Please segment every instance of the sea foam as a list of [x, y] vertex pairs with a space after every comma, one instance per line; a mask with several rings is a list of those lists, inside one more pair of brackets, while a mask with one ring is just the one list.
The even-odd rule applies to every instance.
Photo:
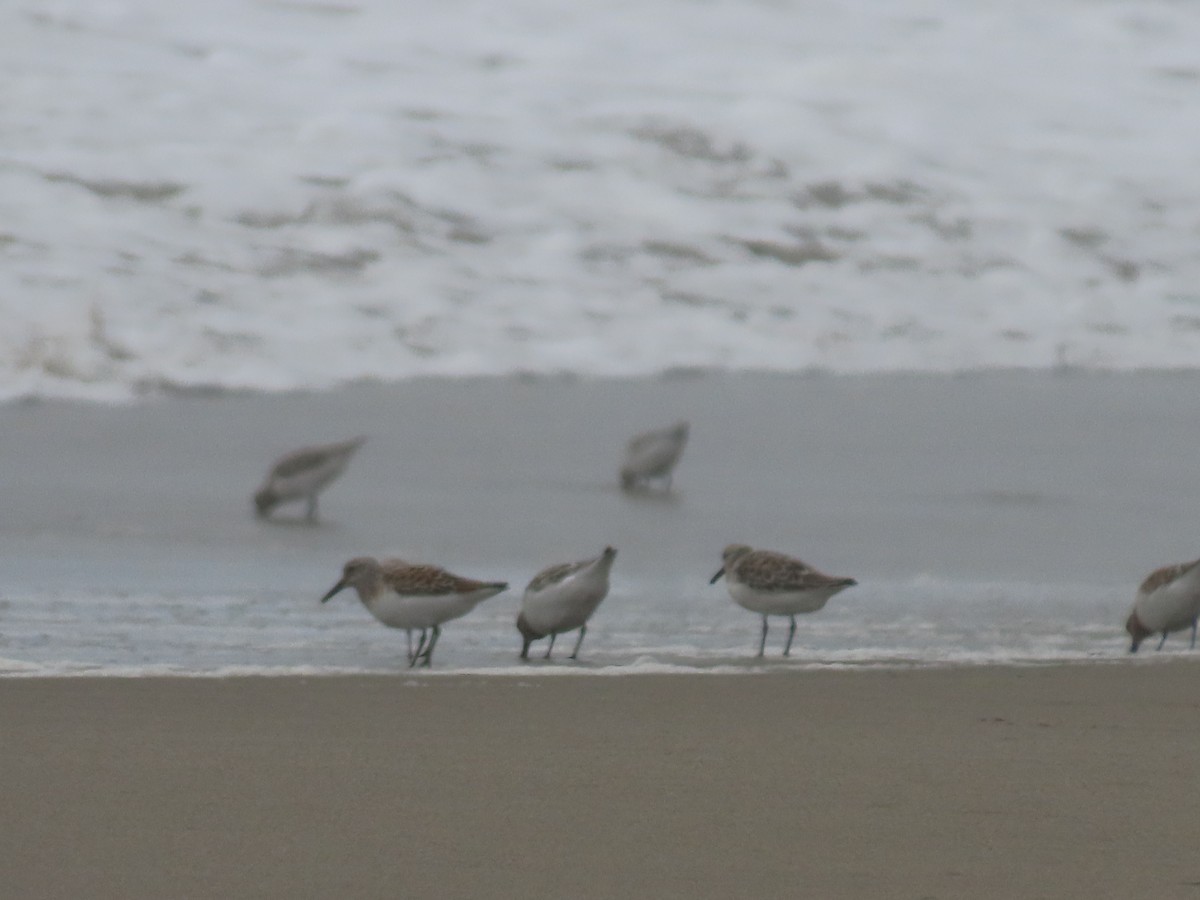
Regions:
[[[669, 581], [641, 582], [605, 602], [577, 663], [566, 658], [568, 644], [560, 643], [551, 661], [541, 659], [545, 644], [536, 645], [531, 662], [518, 661], [519, 642], [512, 608], [483, 608], [447, 627], [433, 670], [408, 669], [402, 633], [379, 627], [356, 602], [326, 607], [291, 590], [258, 590], [228, 594], [88, 589], [8, 591], [2, 599], [5, 627], [0, 656], [0, 677], [165, 677], [324, 676], [382, 674], [411, 676], [472, 675], [528, 678], [684, 674], [740, 674], [781, 671], [1102, 662], [1127, 658], [1127, 644], [1118, 627], [1129, 602], [1124, 586], [920, 579], [870, 582], [856, 590], [854, 600], [804, 618], [801, 636], [788, 659], [781, 656], [784, 619], [775, 621], [765, 658], [756, 657], [760, 621], [724, 601], [698, 605], [691, 589], [681, 591]], [[1185, 640], [1169, 641], [1162, 659], [1187, 653]]]
[[376, 1], [184, 4], [24, 0], [0, 11], [5, 82], [0, 242], [0, 398], [59, 395], [116, 401], [163, 389], [312, 390], [364, 379], [540, 373], [623, 376], [687, 369], [857, 372], [1021, 367], [1192, 368], [1200, 356], [1200, 195], [1188, 133], [1195, 119], [1200, 21], [1184, 3], [1146, 2], [928, 0], [917, 5], [733, 1], [562, 2], [519, 0], [499, 6], [405, 5]]

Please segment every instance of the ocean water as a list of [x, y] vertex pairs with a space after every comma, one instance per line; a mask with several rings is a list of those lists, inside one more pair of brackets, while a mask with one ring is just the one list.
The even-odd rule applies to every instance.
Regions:
[[632, 376], [675, 371], [963, 372], [1003, 367], [1068, 370], [1193, 368], [1200, 354], [1200, 185], [1191, 133], [1200, 109], [1200, 11], [1179, 0], [928, 0], [847, 4], [828, 0], [623, 0], [563, 4], [557, 0], [397, 4], [388, 0], [13, 0], [0, 9], [0, 129], [0, 398], [52, 397], [120, 402], [164, 392], [321, 390], [352, 382], [523, 373]]
[[[1191, 132], [1200, 110], [1200, 12], [1178, 0], [924, 0], [914, 3], [747, 0], [398, 4], [382, 0], [15, 0], [0, 9], [0, 318], [0, 565], [0, 675], [400, 672], [403, 636], [383, 630], [353, 601], [316, 605], [345, 558], [365, 552], [427, 558], [468, 574], [509, 579], [514, 589], [445, 630], [438, 671], [534, 672], [749, 671], [759, 668], [1119, 660], [1131, 588], [1151, 567], [1195, 556], [1190, 455], [1199, 438], [1194, 378], [1102, 373], [1194, 369], [1200, 356], [1200, 189]], [[781, 549], [862, 582], [801, 623], [792, 659], [777, 659], [785, 631], [776, 623], [765, 662], [754, 661], [758, 622], [706, 581], [730, 539]], [[609, 542], [621, 549], [612, 589], [576, 665], [515, 665], [519, 589], [542, 565], [593, 554]], [[248, 518], [248, 496], [270, 458], [299, 444], [369, 432], [365, 453], [323, 504], [330, 523], [318, 529], [264, 526]], [[690, 418], [694, 435], [672, 499], [633, 501], [612, 488], [621, 445], [634, 430]]]

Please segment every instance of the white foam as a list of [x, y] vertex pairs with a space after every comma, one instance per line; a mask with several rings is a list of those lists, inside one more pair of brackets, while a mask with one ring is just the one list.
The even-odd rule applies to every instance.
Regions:
[[699, 5], [515, 0], [463, 27], [459, 7], [356, 0], [343, 4], [156, 3], [23, 0], [0, 12], [6, 135], [1, 177], [0, 398], [47, 394], [113, 401], [165, 386], [268, 390], [327, 387], [350, 380], [533, 372], [632, 375], [685, 367], [849, 372], [1071, 366], [1121, 369], [1194, 367], [1200, 356], [1200, 259], [1194, 212], [1200, 201], [1187, 134], [1194, 113], [1200, 21], [1186, 5], [1157, 0], [1019, 0], [1000, 11], [983, 0], [926, 0], [918, 8], [719, 0]]
[[[609, 603], [590, 629], [581, 662], [568, 661], [562, 641], [552, 662], [538, 659], [539, 643], [530, 662], [517, 662], [511, 615], [482, 611], [454, 622], [439, 645], [436, 667], [430, 671], [406, 668], [403, 634], [378, 627], [355, 603], [335, 611], [297, 602], [290, 590], [229, 594], [80, 591], [6, 593], [4, 597], [4, 655], [0, 660], [0, 677], [318, 677], [373, 674], [421, 679], [453, 675], [517, 678], [608, 677], [702, 673], [725, 674], [820, 670], [1100, 662], [1128, 657], [1121, 628], [1127, 600], [1107, 586], [979, 582], [923, 577], [899, 582], [874, 581], [857, 593], [854, 604], [832, 605], [818, 616], [805, 617], [790, 658], [781, 658], [783, 619], [773, 624], [765, 658], [757, 658], [758, 622], [727, 603], [696, 606], [690, 587], [679, 590], [664, 582], [645, 586], [625, 603]], [[1173, 640], [1158, 657], [1168, 658], [1187, 653], [1185, 640]]]

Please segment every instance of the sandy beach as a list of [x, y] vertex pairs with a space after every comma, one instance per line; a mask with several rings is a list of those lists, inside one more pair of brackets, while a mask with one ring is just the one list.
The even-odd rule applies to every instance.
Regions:
[[1191, 845], [1197, 797], [1194, 761], [1200, 738], [1195, 662], [905, 671], [811, 672], [798, 675], [577, 678], [70, 679], [5, 681], [0, 687], [5, 893], [9, 897], [581, 897], [1064, 898], [1195, 897], [1200, 873]]

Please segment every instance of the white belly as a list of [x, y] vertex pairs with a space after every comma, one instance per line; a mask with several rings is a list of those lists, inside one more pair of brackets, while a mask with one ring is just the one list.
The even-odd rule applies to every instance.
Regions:
[[1190, 627], [1191, 623], [1200, 611], [1200, 591], [1192, 582], [1198, 579], [1186, 577], [1179, 581], [1138, 597], [1135, 606], [1138, 618], [1146, 629], [1154, 633], [1168, 632]]
[[578, 629], [588, 621], [606, 595], [608, 588], [607, 580], [571, 578], [560, 584], [551, 586], [535, 593], [526, 591], [522, 603], [522, 611], [529, 626], [539, 633], [549, 635]]
[[792, 615], [815, 612], [823, 608], [830, 597], [841, 590], [842, 586], [803, 591], [756, 591], [736, 581], [729, 581], [729, 592], [734, 601], [745, 609], [763, 615]]
[[366, 604], [371, 613], [381, 622], [389, 627], [405, 629], [426, 629], [463, 616], [472, 610], [481, 600], [494, 595], [496, 590], [478, 590], [467, 594], [403, 596], [390, 592], [384, 594]]
[[289, 500], [307, 496], [320, 490], [341, 474], [346, 467], [349, 457], [345, 455], [339, 455], [328, 460], [321, 465], [286, 478], [274, 478], [271, 486], [277, 496], [284, 500]]
[[625, 468], [636, 476], [644, 478], [660, 477], [669, 473], [680, 456], [681, 443], [670, 439], [663, 439], [654, 442], [629, 456]]

